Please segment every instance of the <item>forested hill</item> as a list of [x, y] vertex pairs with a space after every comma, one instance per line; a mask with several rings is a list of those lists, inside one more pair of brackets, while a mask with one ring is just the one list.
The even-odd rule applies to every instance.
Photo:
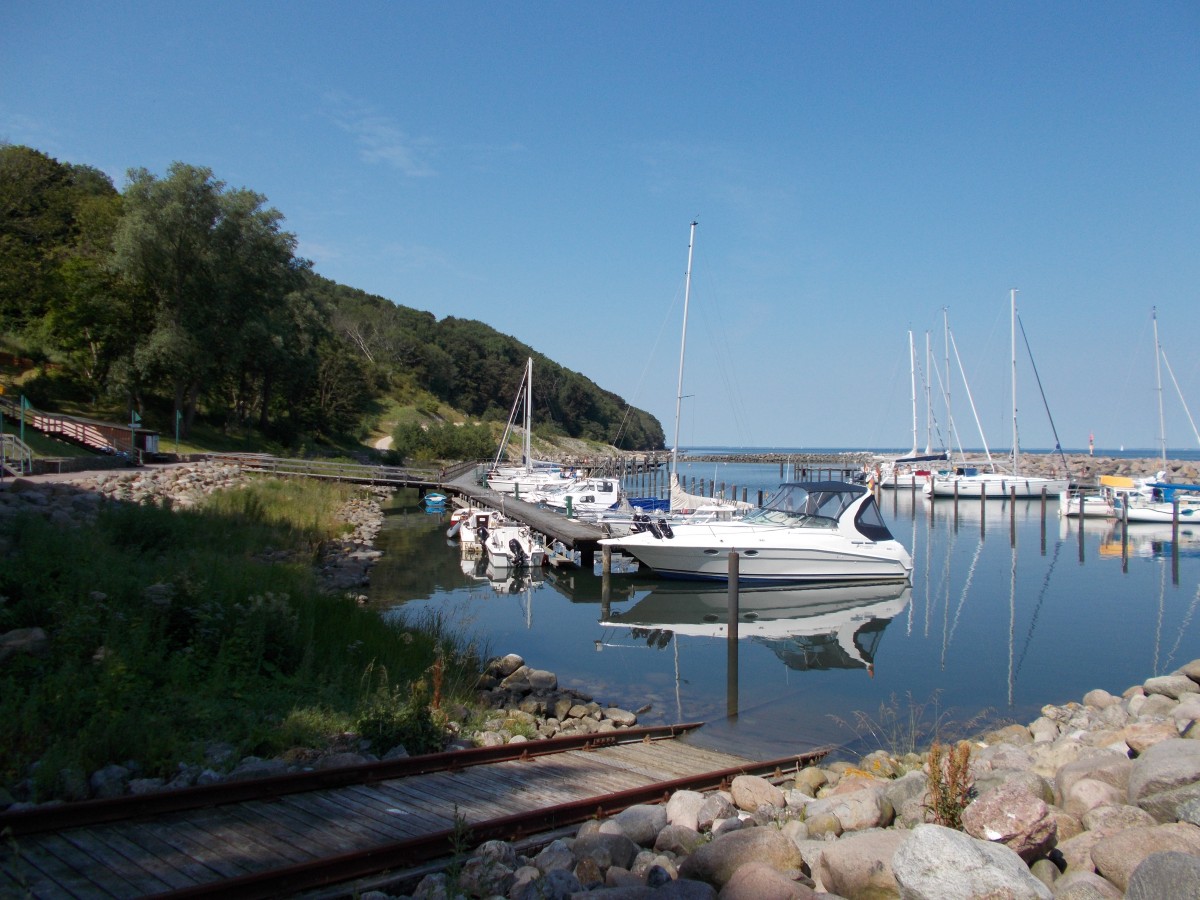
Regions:
[[206, 168], [175, 162], [163, 177], [133, 168], [121, 192], [101, 170], [62, 163], [28, 146], [0, 145], [0, 351], [37, 362], [37, 375], [22, 374], [18, 388], [33, 404], [51, 409], [64, 405], [137, 410], [153, 428], [180, 421], [184, 435], [198, 417], [226, 428], [257, 428], [273, 438], [292, 443], [379, 430], [381, 411], [410, 404], [444, 415], [443, 405], [474, 419], [505, 422], [530, 355], [535, 362], [533, 417], [537, 432], [603, 441], [627, 449], [662, 449], [663, 427], [654, 417], [479, 321], [437, 317], [323, 278], [295, 254], [297, 237], [284, 229], [283, 215], [250, 189], [229, 187]]

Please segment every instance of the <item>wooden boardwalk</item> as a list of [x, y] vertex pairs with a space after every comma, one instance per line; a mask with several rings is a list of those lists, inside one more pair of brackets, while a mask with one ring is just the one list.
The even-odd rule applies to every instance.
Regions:
[[358, 852], [455, 828], [455, 811], [469, 825], [593, 798], [598, 803], [623, 791], [724, 769], [755, 767], [752, 761], [690, 745], [676, 739], [613, 745], [414, 776], [163, 815], [19, 836], [6, 847], [0, 869], [0, 895], [42, 898], [129, 898], [202, 888], [207, 884], [306, 864], [318, 859]]

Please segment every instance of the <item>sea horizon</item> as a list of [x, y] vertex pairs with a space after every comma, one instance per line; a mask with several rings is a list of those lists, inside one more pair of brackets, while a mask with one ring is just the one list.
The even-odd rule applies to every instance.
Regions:
[[[836, 455], [864, 453], [901, 456], [911, 453], [911, 448], [887, 447], [814, 446], [810, 447], [715, 445], [690, 445], [679, 448], [682, 455], [699, 453], [710, 454], [755, 454]], [[1063, 448], [1062, 453], [1069, 455], [1087, 455], [1106, 458], [1128, 459], [1159, 458], [1163, 452], [1158, 448], [1096, 448], [1091, 450], [1085, 448]], [[1166, 455], [1168, 460], [1181, 461], [1200, 461], [1200, 449], [1167, 448]], [[1060, 452], [1053, 448], [1042, 448], [1022, 448], [1022, 454], [1052, 454]], [[964, 449], [967, 455], [982, 454], [988, 451], [981, 447]], [[993, 450], [991, 454], [999, 459], [1008, 455], [1008, 450], [999, 451]]]

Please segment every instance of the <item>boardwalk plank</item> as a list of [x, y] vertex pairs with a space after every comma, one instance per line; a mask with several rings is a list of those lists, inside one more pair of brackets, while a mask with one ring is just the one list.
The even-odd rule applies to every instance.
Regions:
[[160, 854], [155, 853], [129, 839], [120, 827], [110, 826], [92, 832], [95, 838], [122, 855], [134, 866], [140, 867], [166, 886], [157, 890], [176, 890], [188, 887], [198, 883], [195, 878], [179, 870], [163, 859]]
[[23, 855], [37, 866], [63, 893], [45, 896], [68, 896], [88, 898], [103, 897], [127, 898], [135, 894], [134, 888], [114, 873], [107, 870], [101, 863], [55, 834], [37, 835], [36, 846], [25, 845]]
[[91, 830], [73, 829], [60, 833], [61, 838], [92, 858], [97, 864], [86, 868], [88, 877], [101, 882], [104, 870], [109, 871], [127, 883], [136, 894], [159, 893], [172, 887], [171, 883], [157, 876], [146, 867], [134, 861], [103, 839], [106, 829], [95, 829]]

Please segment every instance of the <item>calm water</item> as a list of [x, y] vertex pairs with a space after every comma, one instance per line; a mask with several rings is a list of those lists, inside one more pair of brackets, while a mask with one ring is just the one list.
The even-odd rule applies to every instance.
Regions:
[[[907, 491], [885, 492], [880, 504], [894, 535], [908, 547], [916, 563], [911, 589], [743, 590], [738, 642], [726, 638], [726, 590], [657, 581], [650, 575], [614, 575], [605, 599], [600, 578], [589, 572], [549, 569], [537, 578], [496, 582], [461, 567], [457, 546], [445, 538], [446, 516], [422, 513], [413, 495], [398, 497], [378, 544], [387, 552], [372, 574], [372, 601], [418, 614], [432, 608], [496, 653], [519, 652], [531, 666], [555, 671], [563, 684], [629, 709], [652, 707], [640, 717], [644, 724], [704, 720], [700, 740], [765, 759], [832, 742], [872, 750], [872, 740], [861, 738], [863, 716], [889, 730], [889, 719], [923, 709], [927, 720], [963, 723], [986, 711], [1002, 721], [1031, 722], [1044, 704], [1077, 700], [1097, 686], [1115, 693], [1200, 656], [1200, 532], [1183, 528], [1175, 558], [1169, 528], [1132, 526], [1125, 542], [1118, 525], [1097, 521], [1059, 520], [1056, 502], [1048, 502], [1043, 529], [1041, 501], [960, 503], [956, 521], [952, 501], [930, 504]], [[779, 483], [778, 465], [680, 464], [681, 475], [766, 491]]]

